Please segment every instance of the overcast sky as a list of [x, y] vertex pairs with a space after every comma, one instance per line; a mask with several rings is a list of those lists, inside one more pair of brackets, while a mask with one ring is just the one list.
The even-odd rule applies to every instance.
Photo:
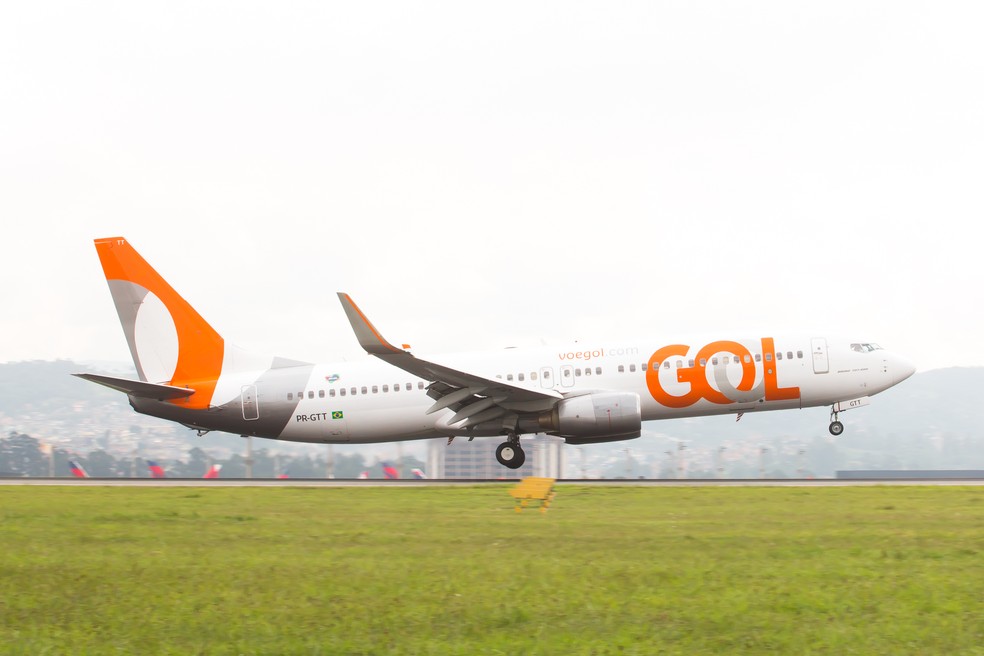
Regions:
[[545, 340], [645, 337], [676, 342], [697, 331], [722, 338], [787, 332], [854, 335], [907, 355], [923, 370], [956, 365], [984, 365], [981, 261], [984, 257], [984, 6], [976, 2], [620, 2], [169, 2], [9, 2], [0, 7], [0, 211], [2, 225], [0, 362], [33, 359], [129, 361], [128, 351], [91, 239], [123, 234], [231, 343], [263, 352], [314, 361], [361, 355], [334, 292], [349, 291], [387, 338], [427, 353], [532, 344]]

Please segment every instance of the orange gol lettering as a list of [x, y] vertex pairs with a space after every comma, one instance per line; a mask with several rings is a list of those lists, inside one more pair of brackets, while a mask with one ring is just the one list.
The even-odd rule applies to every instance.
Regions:
[[[688, 384], [689, 388], [686, 393], [679, 395], [669, 394], [659, 381], [660, 364], [673, 356], [686, 357], [690, 350], [689, 345], [675, 344], [660, 348], [651, 356], [646, 374], [646, 383], [652, 397], [662, 405], [672, 408], [688, 407], [703, 399], [716, 404], [725, 405], [736, 401], [713, 387], [707, 377], [707, 364], [718, 352], [738, 356], [742, 370], [741, 380], [736, 387], [737, 391], [747, 392], [752, 390], [755, 382], [756, 366], [748, 349], [738, 342], [721, 340], [706, 345], [699, 350], [693, 360], [695, 366], [676, 369], [678, 383]], [[774, 338], [761, 338], [762, 350], [765, 355], [764, 368], [765, 401], [787, 400], [800, 398], [799, 387], [781, 388], [778, 383], [774, 354]]]

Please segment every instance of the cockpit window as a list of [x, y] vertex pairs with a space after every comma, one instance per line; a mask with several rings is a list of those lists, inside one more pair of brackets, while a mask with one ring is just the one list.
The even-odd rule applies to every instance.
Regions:
[[872, 343], [852, 343], [850, 348], [854, 351], [862, 353], [873, 352], [871, 351], [881, 350], [881, 347], [879, 345]]

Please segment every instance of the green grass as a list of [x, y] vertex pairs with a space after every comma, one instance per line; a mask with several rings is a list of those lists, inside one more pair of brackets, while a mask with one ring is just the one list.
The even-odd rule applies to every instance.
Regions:
[[506, 486], [459, 488], [0, 488], [0, 653], [7, 654], [794, 654], [984, 654], [984, 487], [791, 488], [701, 488], [561, 487], [550, 511], [515, 513]]

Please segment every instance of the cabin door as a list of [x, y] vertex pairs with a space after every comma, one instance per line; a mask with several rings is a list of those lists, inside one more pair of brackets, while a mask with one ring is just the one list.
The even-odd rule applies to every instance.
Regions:
[[829, 372], [829, 365], [826, 340], [823, 338], [813, 338], [811, 345], [814, 372], [817, 374], [824, 374]]
[[241, 389], [241, 393], [242, 411], [244, 420], [251, 421], [259, 419], [258, 405], [256, 395], [256, 385], [244, 385]]

